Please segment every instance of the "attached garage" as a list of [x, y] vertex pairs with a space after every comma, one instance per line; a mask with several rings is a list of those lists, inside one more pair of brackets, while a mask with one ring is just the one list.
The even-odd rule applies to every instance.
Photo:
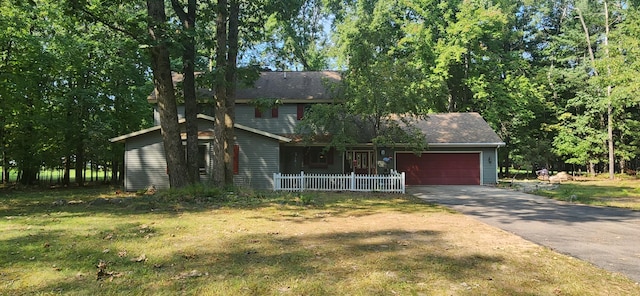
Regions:
[[422, 153], [420, 156], [413, 153], [396, 153], [396, 164], [399, 171], [405, 172], [407, 185], [481, 185], [481, 162], [480, 157], [481, 153], [477, 152], [463, 152], [459, 153]]
[[426, 119], [417, 121], [415, 125], [425, 136], [428, 146], [427, 150], [419, 154], [404, 150], [395, 150], [395, 169], [406, 174], [406, 185], [485, 185], [496, 184], [498, 180], [497, 163], [498, 153], [497, 149], [505, 144], [495, 132], [479, 114], [472, 113], [458, 113], [428, 114]]

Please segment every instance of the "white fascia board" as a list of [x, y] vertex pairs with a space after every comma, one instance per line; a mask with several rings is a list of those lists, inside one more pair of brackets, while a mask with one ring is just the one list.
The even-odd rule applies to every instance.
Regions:
[[127, 134], [109, 139], [110, 142], [114, 143], [123, 141], [129, 138], [148, 133], [153, 131], [158, 130], [162, 127], [159, 126], [155, 126], [153, 127], [141, 130]]
[[274, 134], [264, 131], [249, 127], [239, 124], [235, 123], [234, 126], [236, 128], [250, 132], [267, 137], [271, 138], [287, 143], [292, 141], [292, 139]]

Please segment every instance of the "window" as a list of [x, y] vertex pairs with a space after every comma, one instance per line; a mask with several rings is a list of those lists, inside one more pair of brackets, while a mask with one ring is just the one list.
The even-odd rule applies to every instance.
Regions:
[[[208, 146], [205, 144], [199, 144], [198, 147], [198, 152], [197, 159], [199, 174], [202, 175], [206, 175], [207, 171], [206, 166], [207, 168], [207, 155], [208, 149], [207, 151]], [[186, 149], [186, 142], [182, 142], [185, 150], [185, 157], [187, 152]]]
[[[270, 113], [265, 114], [258, 108], [256, 107], [254, 110], [254, 117], [256, 118], [278, 118], [278, 114], [279, 112], [278, 107], [276, 107], [272, 108]], [[268, 117], [268, 115], [266, 114], [270, 114], [270, 117]]]
[[305, 161], [307, 166], [314, 168], [325, 168], [329, 165], [333, 164], [333, 148], [327, 150], [323, 147], [310, 147], [306, 148], [305, 155]]
[[206, 173], [206, 158], [207, 146], [205, 145], [199, 145], [198, 148], [198, 163], [199, 171], [200, 175], [205, 175]]

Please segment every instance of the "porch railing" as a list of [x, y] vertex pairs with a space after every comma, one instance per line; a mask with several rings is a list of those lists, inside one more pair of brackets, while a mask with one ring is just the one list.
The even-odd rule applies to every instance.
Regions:
[[359, 175], [354, 173], [348, 174], [306, 174], [302, 172], [299, 174], [288, 174], [274, 173], [274, 191], [348, 191], [371, 192], [386, 192], [405, 193], [405, 172], [380, 175]]

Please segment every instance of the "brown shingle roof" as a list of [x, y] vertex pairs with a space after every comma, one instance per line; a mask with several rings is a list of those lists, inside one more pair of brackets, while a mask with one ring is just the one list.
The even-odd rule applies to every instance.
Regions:
[[[282, 72], [261, 72], [259, 77], [251, 87], [239, 87], [236, 91], [236, 101], [241, 102], [247, 102], [256, 99], [266, 98], [267, 99], [281, 99], [291, 103], [306, 102], [331, 102], [337, 93], [337, 86], [341, 81], [341, 76], [340, 72], [334, 71], [286, 71]], [[205, 88], [199, 88], [197, 95], [199, 97], [213, 97], [215, 91]], [[183, 75], [179, 73], [173, 73], [172, 78], [175, 85], [183, 80]], [[156, 92], [155, 89], [148, 97], [149, 103], [156, 103]]]
[[238, 88], [236, 95], [237, 100], [248, 100], [260, 98], [275, 98], [287, 100], [316, 100], [331, 101], [336, 95], [333, 85], [337, 85], [341, 80], [341, 73], [334, 71], [295, 71], [293, 72], [261, 72], [260, 77], [254, 84], [254, 86], [249, 88]]
[[482, 144], [491, 144], [485, 146], [504, 146], [503, 141], [479, 114], [474, 112], [466, 113], [453, 113], [429, 114], [426, 119], [418, 121], [415, 126], [423, 131], [426, 136], [428, 144], [433, 146], [442, 145], [454, 145], [458, 144], [462, 146], [469, 145], [475, 145], [482, 146]]

